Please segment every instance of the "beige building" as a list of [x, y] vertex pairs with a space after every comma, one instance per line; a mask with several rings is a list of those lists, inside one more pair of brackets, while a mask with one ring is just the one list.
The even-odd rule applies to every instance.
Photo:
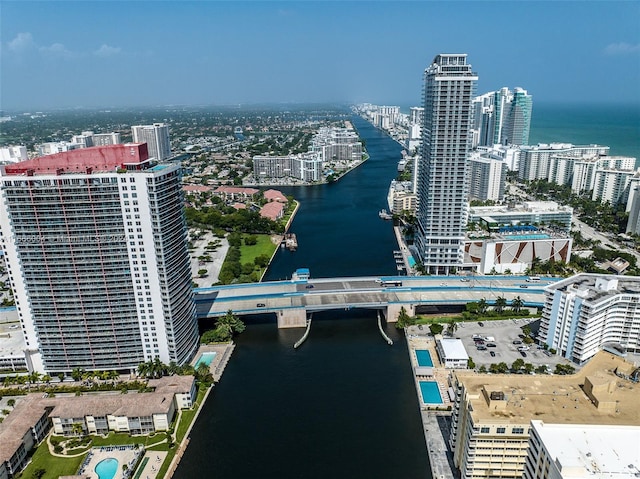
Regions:
[[531, 420], [539, 420], [551, 424], [573, 424], [623, 426], [640, 425], [640, 410], [637, 406], [637, 398], [640, 391], [640, 384], [627, 379], [636, 371], [635, 367], [621, 358], [606, 352], [600, 352], [577, 374], [568, 376], [550, 375], [495, 375], [479, 374], [469, 371], [457, 371], [452, 374], [451, 384], [455, 394], [449, 442], [453, 453], [454, 464], [463, 478], [522, 478], [529, 448]]

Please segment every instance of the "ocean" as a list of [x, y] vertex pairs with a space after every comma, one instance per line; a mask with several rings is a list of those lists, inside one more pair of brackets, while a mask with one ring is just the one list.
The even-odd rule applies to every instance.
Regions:
[[636, 158], [636, 167], [640, 167], [640, 105], [585, 105], [563, 104], [536, 104], [534, 98], [529, 144], [557, 142], [570, 143], [575, 145], [596, 144], [610, 146], [609, 154], [613, 156], [630, 156]]

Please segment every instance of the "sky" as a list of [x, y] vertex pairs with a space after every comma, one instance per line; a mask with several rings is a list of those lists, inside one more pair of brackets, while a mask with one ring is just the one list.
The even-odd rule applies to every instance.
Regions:
[[420, 104], [422, 73], [438, 53], [465, 53], [479, 77], [477, 94], [505, 87], [524, 87], [539, 103], [640, 103], [640, 1], [408, 1], [169, 1], [56, 1], [0, 0], [0, 109], [7, 111], [70, 108], [183, 105], [223, 105], [269, 103], [314, 103], [335, 102], [413, 105]]

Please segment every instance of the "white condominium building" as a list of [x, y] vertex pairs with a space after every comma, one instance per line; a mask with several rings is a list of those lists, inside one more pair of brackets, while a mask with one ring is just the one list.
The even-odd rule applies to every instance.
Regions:
[[90, 370], [134, 370], [140, 363], [158, 357], [164, 362], [187, 363], [198, 348], [198, 329], [192, 297], [190, 264], [186, 241], [186, 226], [183, 213], [179, 165], [156, 164], [150, 161], [145, 144], [126, 144], [76, 150], [43, 158], [38, 158], [2, 167], [0, 222], [3, 249], [32, 369], [49, 373], [69, 372], [75, 368]]
[[322, 161], [318, 153], [309, 152], [303, 154], [283, 156], [269, 156], [259, 155], [253, 157], [253, 170], [256, 182], [267, 182], [274, 179], [294, 178], [306, 182], [316, 182], [322, 180]]
[[470, 175], [469, 200], [479, 200], [484, 201], [489, 200], [498, 201], [504, 198], [505, 185], [507, 170], [507, 165], [501, 157], [486, 153], [475, 151], [470, 156]]
[[538, 338], [540, 342], [547, 344], [549, 348], [557, 350], [558, 354], [578, 364], [584, 363], [606, 346], [617, 346], [633, 352], [640, 352], [640, 277], [590, 274], [582, 273], [545, 287], [545, 303]]
[[151, 125], [142, 125], [132, 126], [133, 143], [147, 143], [150, 157], [154, 158], [158, 161], [163, 161], [172, 157], [170, 140], [169, 125], [162, 123], [155, 123]]
[[453, 269], [463, 265], [463, 243], [467, 224], [469, 164], [468, 157], [472, 144], [472, 100], [478, 76], [467, 62], [467, 54], [441, 54], [436, 56], [424, 75], [424, 111], [422, 131], [421, 154], [418, 169], [418, 200], [416, 246], [421, 261], [429, 274], [447, 274]]
[[592, 196], [592, 200], [596, 201], [598, 200], [603, 203], [607, 202], [613, 205], [621, 203], [627, 204], [628, 198], [630, 193], [631, 181], [635, 178], [640, 177], [640, 171], [607, 170], [599, 169], [595, 171]]
[[631, 233], [640, 234], [640, 178], [632, 178], [629, 189], [629, 198], [628, 198], [626, 210], [629, 214], [629, 218], [627, 226], [626, 233]]
[[576, 146], [571, 144], [555, 143], [550, 144], [541, 144], [529, 146], [522, 146], [520, 149], [518, 171], [518, 177], [522, 180], [533, 181], [539, 179], [549, 180], [550, 172], [554, 170], [552, 167], [552, 158], [557, 156], [568, 157], [566, 156], [581, 158], [585, 157], [604, 156], [608, 154], [609, 147], [596, 145]]

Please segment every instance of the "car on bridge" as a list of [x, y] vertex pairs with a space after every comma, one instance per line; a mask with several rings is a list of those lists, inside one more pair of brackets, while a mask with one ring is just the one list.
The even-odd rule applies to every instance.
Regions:
[[257, 303], [256, 307], [264, 307], [267, 305], [264, 303]]

